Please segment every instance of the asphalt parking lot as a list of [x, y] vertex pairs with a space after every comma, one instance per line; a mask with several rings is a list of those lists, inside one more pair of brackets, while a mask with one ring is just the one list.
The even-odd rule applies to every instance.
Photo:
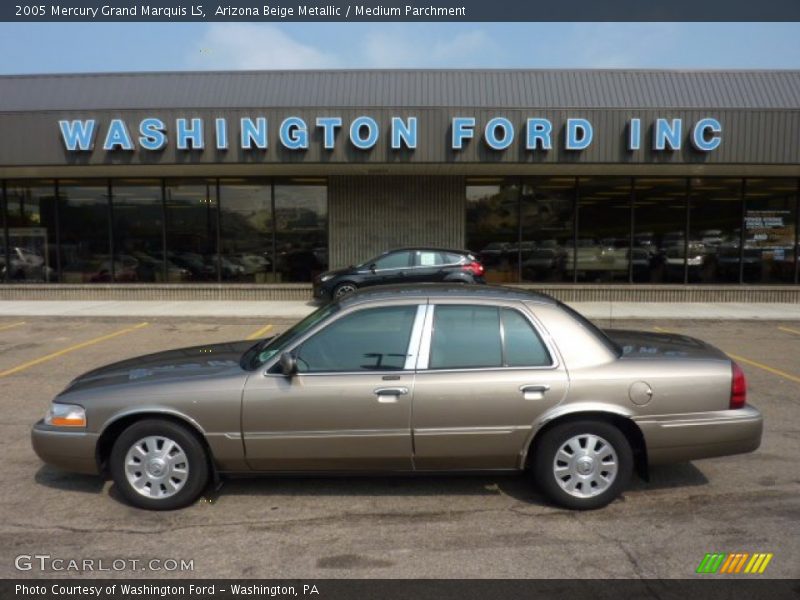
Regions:
[[271, 334], [288, 326], [289, 320], [156, 319], [22, 318], [0, 317], [0, 433], [4, 471], [0, 493], [0, 577], [62, 576], [76, 573], [15, 569], [15, 556], [40, 554], [63, 559], [193, 561], [192, 571], [102, 572], [95, 576], [328, 578], [333, 577], [493, 578], [516, 577], [691, 577], [706, 552], [774, 552], [765, 577], [800, 577], [800, 322], [619, 321], [614, 326], [675, 331], [700, 337], [737, 356], [750, 381], [749, 400], [763, 411], [766, 420], [763, 446], [755, 453], [654, 469], [649, 484], [636, 479], [622, 499], [599, 511], [580, 513], [550, 507], [524, 477], [326, 478], [235, 480], [226, 482], [217, 494], [187, 509], [168, 513], [144, 512], [121, 503], [109, 481], [65, 473], [43, 465], [30, 448], [29, 427], [43, 415], [52, 397], [79, 373], [115, 360], [164, 349]]

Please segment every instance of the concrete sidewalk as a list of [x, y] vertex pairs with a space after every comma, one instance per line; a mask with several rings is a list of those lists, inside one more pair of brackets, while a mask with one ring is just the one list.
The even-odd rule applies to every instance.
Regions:
[[[0, 301], [0, 317], [60, 316], [71, 317], [204, 317], [231, 318], [274, 318], [295, 319], [303, 317], [313, 311], [317, 305], [310, 302], [296, 301], [29, 301]], [[800, 304], [776, 303], [716, 303], [580, 302], [570, 305], [591, 319], [614, 319], [747, 320], [800, 320]]]

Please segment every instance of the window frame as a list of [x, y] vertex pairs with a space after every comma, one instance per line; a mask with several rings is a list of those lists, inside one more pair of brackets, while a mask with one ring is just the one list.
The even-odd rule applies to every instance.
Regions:
[[[549, 334], [531, 311], [521, 304], [509, 302], [490, 302], [455, 300], [449, 301], [433, 301], [429, 304], [426, 316], [417, 363], [416, 372], [439, 373], [539, 370], [558, 370], [561, 365], [559, 355]], [[433, 327], [435, 311], [438, 306], [470, 306], [493, 307], [498, 309], [498, 314], [501, 339], [501, 355], [505, 363], [505, 341], [503, 329], [503, 320], [499, 311], [506, 309], [513, 310], [520, 314], [530, 325], [546, 349], [551, 361], [549, 365], [529, 366], [510, 366], [476, 367], [444, 368], [430, 368], [430, 353], [432, 346], [434, 331]]]

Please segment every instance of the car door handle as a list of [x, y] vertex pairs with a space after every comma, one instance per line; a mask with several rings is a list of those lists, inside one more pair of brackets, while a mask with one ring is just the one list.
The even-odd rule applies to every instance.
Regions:
[[550, 390], [550, 385], [523, 385], [518, 389], [522, 392], [524, 400], [542, 400], [546, 392]]
[[374, 393], [377, 397], [379, 403], [397, 403], [399, 396], [408, 394], [408, 388], [404, 387], [379, 387], [374, 390]]

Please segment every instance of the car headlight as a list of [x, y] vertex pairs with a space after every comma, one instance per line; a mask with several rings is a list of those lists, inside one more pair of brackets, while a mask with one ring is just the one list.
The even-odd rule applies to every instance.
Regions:
[[335, 276], [332, 274], [325, 274], [320, 277], [320, 282], [323, 283], [332, 279]]
[[44, 419], [45, 424], [58, 427], [86, 427], [86, 415], [83, 407], [77, 405], [58, 403], [52, 403]]

